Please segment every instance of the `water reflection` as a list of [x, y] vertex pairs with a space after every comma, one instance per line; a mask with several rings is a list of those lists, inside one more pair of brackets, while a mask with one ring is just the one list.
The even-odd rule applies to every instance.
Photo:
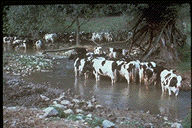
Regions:
[[158, 104], [159, 109], [160, 113], [160, 114], [168, 116], [171, 114], [173, 116], [177, 118], [178, 116], [177, 112], [178, 114], [177, 108], [178, 104], [177, 99], [176, 97], [172, 97], [165, 95], [161, 95], [161, 97]]

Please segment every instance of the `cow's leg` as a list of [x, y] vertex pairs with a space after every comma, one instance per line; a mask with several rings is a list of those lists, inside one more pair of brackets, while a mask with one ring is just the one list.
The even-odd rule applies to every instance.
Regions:
[[130, 78], [129, 74], [127, 75], [125, 75], [125, 77], [129, 86], [130, 83]]
[[112, 86], [113, 86], [115, 82], [114, 79], [111, 78], [111, 82]]
[[96, 81], [99, 81], [100, 79], [100, 77], [96, 71], [93, 71], [94, 76], [95, 74]]
[[161, 82], [162, 94], [164, 94], [164, 87], [163, 82]]
[[74, 69], [75, 75], [76, 78], [78, 76], [78, 72], [76, 66]]
[[144, 78], [144, 85], [149, 85], [147, 84], [148, 80], [147, 78], [146, 78]]
[[85, 79], [85, 80], [88, 79], [88, 73], [84, 73]]
[[171, 90], [172, 89], [168, 88], [169, 96], [171, 96]]

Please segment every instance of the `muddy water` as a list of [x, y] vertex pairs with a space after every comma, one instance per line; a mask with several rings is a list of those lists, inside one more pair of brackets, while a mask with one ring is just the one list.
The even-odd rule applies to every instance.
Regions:
[[46, 84], [46, 85], [51, 87], [63, 89], [63, 90], [72, 89], [75, 94], [78, 94], [85, 98], [89, 98], [94, 95], [97, 99], [100, 104], [113, 108], [137, 110], [146, 112], [148, 111], [152, 114], [161, 114], [172, 118], [176, 118], [183, 119], [187, 114], [190, 107], [191, 109], [191, 91], [186, 92], [182, 91], [179, 94], [178, 98], [165, 96], [161, 96], [161, 88], [153, 87], [145, 88], [147, 87], [139, 85], [132, 84], [128, 87], [126, 82], [119, 82], [112, 86], [110, 80], [103, 79], [99, 82], [96, 83], [94, 78], [90, 78], [86, 82], [83, 77], [81, 78], [75, 79], [73, 69], [73, 62], [66, 59], [57, 59], [58, 63], [55, 66], [53, 72], [39, 72], [33, 73], [28, 77], [25, 78], [25, 80]]

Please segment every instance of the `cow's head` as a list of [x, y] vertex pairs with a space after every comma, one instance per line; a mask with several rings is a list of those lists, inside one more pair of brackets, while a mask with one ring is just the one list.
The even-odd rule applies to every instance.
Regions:
[[177, 96], [179, 92], [179, 88], [181, 87], [182, 77], [180, 76], [175, 76], [171, 79], [170, 83], [170, 87], [174, 88], [173, 89], [173, 91], [175, 94]]

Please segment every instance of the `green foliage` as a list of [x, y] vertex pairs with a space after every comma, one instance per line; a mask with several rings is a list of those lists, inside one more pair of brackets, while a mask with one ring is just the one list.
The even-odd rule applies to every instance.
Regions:
[[57, 110], [59, 114], [58, 113], [58, 117], [62, 118], [66, 118], [68, 115], [64, 113], [62, 109], [58, 107], [54, 106], [50, 106], [53, 107]]
[[188, 114], [183, 121], [182, 124], [184, 128], [191, 128], [191, 109]]
[[[66, 10], [59, 10], [58, 6], [56, 5], [48, 5], [44, 6], [40, 5], [24, 5], [20, 6], [9, 6], [9, 8], [5, 10], [6, 14], [6, 18], [4, 14], [4, 22], [3, 26], [4, 30], [4, 33], [17, 35], [20, 36], [25, 36], [30, 35], [35, 38], [39, 38], [39, 33], [40, 31], [49, 32], [58, 32], [62, 31], [62, 28], [63, 27], [65, 26], [64, 23], [66, 16]], [[61, 27], [58, 26], [63, 26]]]
[[102, 118], [96, 117], [95, 116], [93, 120], [87, 120], [88, 124], [92, 127], [94, 128], [94, 127], [98, 126], [102, 126], [102, 122], [105, 120]]
[[190, 47], [187, 43], [186, 45], [183, 46], [185, 47], [178, 49], [178, 50], [182, 57], [181, 60], [182, 61], [178, 64], [177, 69], [181, 71], [182, 72], [188, 71], [191, 70], [191, 45]]

